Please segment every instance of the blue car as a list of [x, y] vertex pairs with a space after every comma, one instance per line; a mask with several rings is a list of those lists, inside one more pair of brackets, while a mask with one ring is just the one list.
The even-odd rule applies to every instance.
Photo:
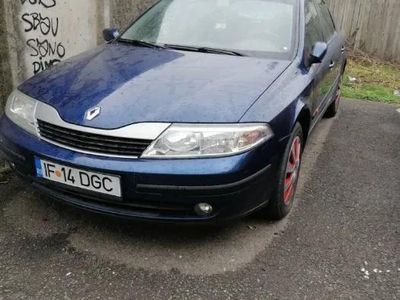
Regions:
[[34, 186], [53, 198], [74, 206], [97, 213], [132, 219], [169, 222], [214, 223], [236, 219], [257, 211], [267, 219], [283, 219], [293, 206], [303, 152], [309, 134], [322, 117], [336, 116], [340, 99], [340, 83], [346, 65], [345, 40], [337, 31], [328, 8], [322, 0], [162, 0], [157, 3], [120, 34], [116, 29], [106, 29], [103, 33], [107, 42], [95, 49], [64, 61], [24, 82], [9, 96], [4, 115], [0, 121], [0, 147], [13, 169]]

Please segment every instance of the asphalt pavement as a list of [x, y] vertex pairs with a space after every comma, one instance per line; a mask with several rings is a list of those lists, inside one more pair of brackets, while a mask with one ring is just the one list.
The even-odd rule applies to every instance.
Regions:
[[306, 149], [295, 209], [283, 222], [268, 222], [255, 215], [224, 227], [206, 227], [159, 225], [125, 222], [97, 216], [54, 203], [14, 176], [10, 176], [8, 184], [0, 184], [0, 299], [400, 299], [400, 117], [399, 106], [344, 100], [338, 117], [320, 122], [312, 136]]

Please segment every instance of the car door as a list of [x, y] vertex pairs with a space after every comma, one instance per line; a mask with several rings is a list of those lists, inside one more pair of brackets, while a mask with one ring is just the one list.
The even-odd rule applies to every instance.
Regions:
[[[305, 43], [304, 47], [305, 63], [308, 67], [309, 76], [313, 78], [312, 92], [310, 97], [312, 113], [312, 116], [314, 120], [319, 116], [323, 109], [323, 105], [327, 96], [332, 83], [329, 76], [331, 61], [331, 56], [326, 55], [321, 63], [310, 65], [309, 61], [314, 45], [318, 42], [324, 42], [325, 39], [321, 24], [320, 18], [318, 14], [317, 5], [314, 0], [305, 0]], [[329, 54], [332, 55], [332, 50]]]
[[322, 66], [326, 71], [326, 75], [320, 87], [322, 93], [325, 97], [321, 104], [324, 107], [329, 104], [335, 93], [336, 86], [340, 76], [342, 61], [342, 46], [344, 51], [342, 38], [338, 35], [331, 15], [327, 6], [324, 0], [314, 0], [320, 22], [324, 40], [328, 44], [328, 49], [325, 61]]

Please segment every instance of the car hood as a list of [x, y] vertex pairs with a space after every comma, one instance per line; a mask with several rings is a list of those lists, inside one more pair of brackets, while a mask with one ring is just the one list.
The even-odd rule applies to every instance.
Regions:
[[[63, 120], [70, 123], [104, 129], [113, 129], [140, 122], [197, 122], [201, 123], [214, 122], [226, 123], [231, 122], [238, 122], [243, 115], [273, 81], [283, 72], [290, 62], [285, 60], [272, 60], [260, 58], [241, 57], [138, 47], [124, 44], [107, 44], [65, 61], [29, 79], [19, 87], [20, 91], [55, 108]], [[94, 107], [101, 107], [101, 115], [90, 121], [85, 119], [85, 112]]]

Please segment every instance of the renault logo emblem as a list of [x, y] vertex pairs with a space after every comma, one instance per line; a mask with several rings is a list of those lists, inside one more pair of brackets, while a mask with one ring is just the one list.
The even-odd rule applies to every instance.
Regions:
[[90, 121], [94, 119], [95, 118], [100, 115], [101, 111], [101, 108], [99, 107], [95, 107], [93, 108], [92, 108], [87, 111], [86, 111], [85, 115], [85, 119]]

